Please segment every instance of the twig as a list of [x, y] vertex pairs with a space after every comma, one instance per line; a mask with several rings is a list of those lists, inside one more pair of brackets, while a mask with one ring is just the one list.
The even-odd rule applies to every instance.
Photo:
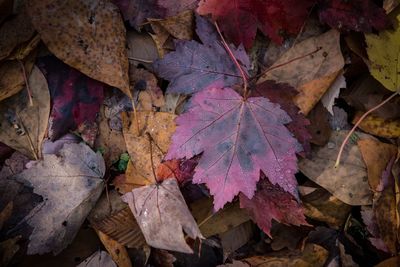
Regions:
[[153, 158], [152, 141], [153, 139], [150, 134], [150, 133], [147, 132], [146, 134], [147, 134], [149, 140], [150, 152], [150, 157], [151, 167], [154, 179], [157, 184], [158, 182], [155, 170]]
[[24, 79], [26, 86], [27, 91], [29, 100], [29, 105], [32, 106], [33, 106], [33, 102], [31, 90], [29, 84], [29, 82], [27, 76], [25, 67], [22, 61], [18, 59], [17, 61], [18, 61], [21, 67], [23, 74]]
[[348, 134], [342, 143], [336, 160], [335, 167], [336, 168], [339, 166], [341, 157], [345, 146], [348, 141], [350, 137], [362, 121], [371, 113], [378, 109], [384, 105], [392, 99], [397, 95], [400, 93], [398, 92], [394, 92], [392, 95], [382, 102], [369, 110], [361, 116]]
[[141, 62], [146, 63], [150, 63], [150, 64], [154, 62], [152, 60], [148, 60], [134, 57], [128, 57], [129, 60], [132, 60]]
[[237, 67], [238, 68], [243, 80], [244, 86], [244, 99], [247, 99], [248, 95], [248, 83], [246, 75], [243, 69], [239, 63], [231, 50], [225, 40], [221, 32], [217, 23], [218, 22], [214, 22], [215, 25], [218, 33], [221, 38], [223, 44], [229, 55]]

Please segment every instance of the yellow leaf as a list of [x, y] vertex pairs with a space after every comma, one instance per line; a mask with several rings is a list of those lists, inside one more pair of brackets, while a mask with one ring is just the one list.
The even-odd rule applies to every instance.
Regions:
[[374, 34], [366, 34], [367, 50], [369, 58], [371, 62], [370, 66], [370, 71], [373, 76], [388, 89], [392, 91], [398, 91], [400, 84], [400, 35], [400, 30], [398, 21], [400, 20], [400, 14], [395, 23], [395, 30], [388, 30], [380, 32], [378, 35]]
[[[388, 138], [400, 138], [400, 119], [386, 119], [373, 115], [369, 115], [357, 126], [364, 131], [371, 134], [381, 137]], [[354, 118], [352, 123], [356, 123], [363, 114], [359, 111]]]

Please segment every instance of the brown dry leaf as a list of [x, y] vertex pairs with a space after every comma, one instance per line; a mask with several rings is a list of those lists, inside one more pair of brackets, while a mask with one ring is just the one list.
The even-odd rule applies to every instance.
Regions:
[[[400, 138], [400, 118], [392, 119], [384, 119], [375, 115], [369, 115], [357, 126], [364, 131], [371, 134], [381, 137], [388, 138]], [[354, 125], [362, 115], [359, 111], [355, 116], [352, 122]]]
[[26, 90], [24, 90], [18, 94], [2, 102], [0, 109], [0, 123], [2, 130], [0, 133], [0, 141], [28, 156], [32, 158], [37, 158], [41, 157], [41, 145], [46, 132], [50, 110], [50, 95], [46, 79], [38, 68], [34, 67], [29, 78], [29, 84], [31, 89], [33, 101], [33, 106], [29, 105], [28, 95]]
[[122, 199], [129, 204], [130, 208], [138, 223], [145, 237], [147, 244], [153, 247], [186, 253], [193, 253], [193, 251], [187, 244], [184, 237], [184, 233], [192, 239], [203, 238], [203, 237], [195, 221], [186, 204], [175, 179], [166, 179], [163, 183], [146, 186], [134, 189], [129, 193], [122, 196]]
[[332, 130], [329, 123], [329, 113], [320, 101], [310, 112], [307, 117], [310, 121], [310, 125], [307, 125], [307, 128], [312, 137], [311, 143], [319, 146], [323, 146], [327, 144], [331, 135]]
[[383, 7], [385, 10], [387, 14], [388, 14], [396, 8], [400, 3], [400, 1], [398, 0], [384, 0], [383, 3]]
[[126, 51], [126, 37], [125, 28], [118, 8], [109, 1], [105, 0], [92, 1], [76, 0], [36, 0], [27, 2], [28, 13], [36, 30], [49, 50], [56, 56], [67, 64], [94, 79], [115, 87], [120, 89], [129, 96], [132, 96], [129, 89], [128, 68], [129, 66]]
[[153, 111], [157, 108], [161, 107], [165, 105], [165, 101], [164, 96], [162, 90], [158, 86], [158, 81], [155, 75], [144, 69], [139, 69], [135, 67], [130, 67], [129, 73], [130, 83], [134, 91], [138, 93], [138, 101], [137, 110], [146, 111]]
[[[296, 88], [299, 92], [295, 99], [295, 103], [305, 115], [312, 109], [341, 72], [344, 65], [344, 61], [340, 47], [340, 33], [335, 30], [331, 30], [317, 37], [312, 37], [297, 44], [281, 56], [258, 81], [258, 83], [268, 80], [274, 80], [283, 83], [287, 83]], [[288, 62], [300, 56], [307, 56], [289, 63]]]
[[160, 111], [174, 114], [178, 114], [178, 115], [182, 113], [184, 104], [187, 97], [186, 95], [165, 93], [165, 105], [162, 107], [161, 107]]
[[246, 263], [239, 261], [237, 261], [233, 260], [232, 263], [228, 263], [221, 265], [216, 266], [218, 267], [248, 267], [250, 266]]
[[140, 63], [147, 67], [151, 66], [151, 63], [158, 58], [158, 53], [156, 45], [152, 38], [149, 34], [145, 33], [138, 33], [134, 31], [127, 31], [127, 39], [128, 49], [127, 54], [129, 59], [130, 59], [134, 66], [136, 66]]
[[83, 261], [78, 265], [75, 267], [117, 267], [116, 263], [112, 260], [112, 258], [107, 252], [98, 250], [91, 255]]
[[8, 266], [11, 260], [20, 248], [20, 246], [16, 243], [23, 237], [19, 235], [1, 242], [0, 243], [0, 266]]
[[[334, 166], [339, 149], [348, 131], [337, 131], [332, 133], [330, 140], [324, 147], [318, 148], [314, 148], [311, 154], [311, 159], [301, 159], [299, 162], [299, 170], [303, 173], [310, 179], [331, 193], [340, 200], [349, 205], [368, 205], [372, 203], [372, 193], [369, 186], [368, 181], [366, 166], [363, 160], [359, 149], [357, 145], [350, 141], [345, 147], [339, 167], [335, 168]], [[357, 133], [357, 137], [364, 139], [374, 137], [361, 133]]]
[[314, 188], [315, 190], [308, 194], [301, 196], [303, 206], [305, 211], [305, 215], [315, 220], [327, 223], [331, 228], [338, 229], [343, 226], [351, 210], [351, 206], [341, 201], [322, 188]]
[[358, 145], [360, 149], [363, 159], [367, 167], [369, 185], [373, 191], [377, 191], [381, 180], [382, 175], [391, 159], [397, 155], [397, 147], [393, 145], [380, 142], [381, 141], [370, 139], [366, 139], [358, 141]]
[[121, 154], [127, 151], [124, 138], [121, 131], [119, 132], [110, 128], [109, 124], [104, 112], [105, 107], [103, 104], [100, 109], [99, 116], [99, 124], [98, 129], [99, 133], [95, 142], [95, 146], [96, 148], [104, 150], [103, 156], [107, 167], [110, 167], [113, 163], [117, 162]]
[[34, 36], [35, 30], [29, 19], [27, 19], [27, 15], [24, 9], [20, 14], [5, 22], [0, 28], [0, 61], [3, 60], [9, 56], [17, 46], [23, 43], [27, 42]]
[[213, 208], [213, 202], [211, 198], [203, 198], [199, 200], [194, 202], [190, 206], [193, 215], [196, 220], [203, 235], [207, 238], [216, 234], [223, 233], [245, 222], [250, 220], [250, 218], [244, 209], [240, 208], [239, 202], [235, 202], [226, 204], [222, 210], [221, 208], [218, 212], [214, 213]]
[[248, 221], [244, 223], [232, 228], [227, 231], [223, 233], [219, 234], [224, 255], [224, 259], [225, 258], [231, 253], [248, 243], [253, 236], [255, 227], [253, 223], [250, 221]]
[[191, 40], [193, 37], [194, 19], [193, 10], [188, 10], [180, 13], [175, 16], [169, 17], [163, 20], [152, 19], [148, 19], [152, 25], [157, 24], [162, 27], [170, 34], [175, 38], [183, 40]]
[[152, 24], [152, 28], [154, 32], [154, 34], [150, 34], [150, 35], [154, 42], [158, 53], [159, 58], [163, 58], [166, 53], [168, 53], [167, 44], [168, 39], [169, 41], [170, 34], [165, 28], [158, 24]]
[[122, 245], [104, 233], [100, 231], [96, 230], [96, 232], [104, 246], [109, 253], [114, 262], [119, 266], [117, 267], [132, 267], [132, 264], [130, 259], [126, 248]]
[[299, 227], [295, 227], [291, 225], [286, 225], [282, 223], [273, 222], [272, 226], [271, 231], [272, 240], [266, 239], [265, 242], [270, 241], [270, 245], [273, 250], [278, 251], [287, 248], [290, 250], [294, 250], [299, 247], [299, 244], [302, 245], [302, 241], [306, 238], [308, 231], [303, 229]]
[[398, 267], [400, 264], [400, 256], [394, 256], [396, 257], [392, 257], [383, 261], [376, 265], [374, 266], [377, 267]]
[[327, 259], [329, 254], [327, 250], [320, 246], [315, 244], [307, 243], [303, 251], [295, 250], [297, 251], [286, 251], [276, 252], [263, 256], [256, 256], [242, 260], [247, 263], [251, 266], [264, 267], [272, 267], [270, 266], [279, 267], [322, 267]]
[[100, 221], [92, 222], [93, 227], [107, 235], [114, 240], [125, 246], [129, 248], [138, 248], [143, 247], [146, 243], [143, 235], [132, 213], [128, 207], [127, 207]]
[[[133, 168], [126, 175], [127, 180], [141, 181], [142, 180], [151, 182], [155, 180], [153, 173], [152, 168], [156, 169], [163, 158], [169, 147], [172, 135], [175, 131], [176, 126], [174, 120], [176, 116], [172, 114], [160, 112], [146, 112], [137, 112], [137, 122], [133, 113], [123, 113], [123, 132], [128, 152], [131, 158]], [[139, 125], [139, 134], [138, 131], [136, 121]], [[152, 159], [151, 162], [150, 154], [152, 154]], [[132, 178], [128, 176], [132, 174]], [[152, 167], [152, 161], [154, 165]]]
[[157, 249], [152, 249], [150, 258], [151, 262], [152, 263], [156, 266], [161, 267], [174, 267], [174, 264], [173, 264], [176, 260], [176, 259], [172, 254], [165, 250]]
[[[1, 101], [17, 93], [24, 88], [25, 84], [26, 85], [22, 69], [21, 63], [16, 60], [8, 60], [0, 63], [0, 101]], [[22, 62], [24, 66], [27, 77], [29, 77], [33, 67], [36, 56], [36, 52], [34, 50], [29, 56], [25, 58]]]
[[12, 213], [13, 209], [13, 203], [11, 200], [0, 212], [0, 230], [1, 230], [4, 224], [10, 217]]

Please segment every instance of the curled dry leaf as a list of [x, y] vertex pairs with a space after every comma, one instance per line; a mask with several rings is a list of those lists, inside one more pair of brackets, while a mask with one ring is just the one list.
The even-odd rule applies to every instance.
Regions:
[[[374, 115], [369, 115], [357, 126], [361, 129], [366, 132], [380, 137], [389, 138], [400, 138], [400, 118], [388, 119], [384, 119], [378, 116]], [[359, 119], [362, 115], [362, 112], [357, 112], [352, 122], [355, 124]]]
[[25, 219], [33, 229], [28, 247], [28, 254], [43, 254], [49, 252], [57, 254], [72, 242], [83, 222], [102, 192], [102, 181], [105, 171], [105, 166], [104, 161], [100, 154], [94, 152], [86, 145], [81, 143], [79, 144], [65, 144], [63, 148], [59, 151], [60, 156], [52, 155], [44, 155], [43, 161], [38, 161], [30, 168], [12, 177], [14, 179], [25, 183], [33, 187], [33, 192], [43, 197], [43, 202], [36, 206]]
[[109, 252], [112, 259], [118, 266], [119, 267], [132, 267], [132, 264], [126, 248], [118, 242], [113, 239], [107, 235], [100, 231], [96, 231], [97, 234], [102, 243], [108, 252]]
[[[125, 140], [127, 149], [131, 158], [133, 170], [128, 173], [135, 177], [127, 178], [139, 181], [141, 180], [154, 181], [153, 168], [157, 168], [167, 151], [171, 141], [171, 137], [175, 130], [175, 125], [174, 120], [176, 116], [172, 114], [160, 112], [136, 112], [137, 118], [135, 118], [135, 114], [133, 113], [124, 113], [123, 121], [124, 123], [123, 133]], [[137, 127], [137, 122], [139, 125], [139, 130]]]
[[138, 223], [143, 233], [148, 244], [153, 247], [187, 253], [193, 253], [192, 249], [187, 244], [184, 237], [184, 233], [193, 239], [199, 238], [203, 237], [196, 223], [185, 202], [175, 179], [169, 179], [160, 184], [156, 184], [133, 189], [132, 192], [123, 195], [122, 199], [129, 204], [130, 208]]
[[[334, 167], [337, 155], [340, 147], [348, 131], [337, 131], [332, 134], [328, 143], [323, 147], [314, 149], [311, 154], [311, 159], [300, 159], [299, 164], [300, 171], [306, 175], [310, 179], [327, 190], [340, 200], [350, 205], [367, 205], [372, 203], [372, 193], [369, 186], [368, 181], [366, 166], [363, 160], [358, 146], [350, 141], [345, 147], [340, 164], [337, 168]], [[365, 134], [357, 133], [360, 138], [374, 138]]]
[[280, 57], [258, 81], [258, 83], [268, 80], [275, 80], [281, 83], [287, 83], [295, 88], [299, 93], [295, 98], [295, 103], [305, 115], [311, 110], [320, 99], [326, 91], [332, 84], [340, 73], [344, 65], [344, 61], [340, 47], [340, 34], [335, 30], [331, 30], [317, 37], [312, 37], [301, 42], [295, 45]]
[[27, 90], [22, 91], [18, 94], [2, 102], [0, 106], [0, 123], [1, 127], [0, 136], [0, 141], [28, 156], [32, 158], [39, 158], [41, 155], [41, 146], [47, 127], [50, 110], [50, 95], [46, 80], [40, 70], [36, 67], [34, 67], [28, 81], [31, 89], [33, 101], [33, 106], [30, 106]]
[[397, 148], [395, 145], [383, 143], [377, 140], [371, 139], [364, 139], [357, 142], [360, 149], [362, 156], [367, 168], [368, 174], [368, 179], [370, 187], [374, 192], [381, 190], [378, 187], [382, 178], [382, 175], [391, 159], [397, 155]]
[[94, 79], [115, 87], [120, 89], [129, 96], [131, 96], [128, 77], [128, 62], [125, 45], [126, 41], [126, 37], [125, 28], [121, 16], [117, 7], [107, 0], [92, 1], [76, 0], [70, 0], [66, 1], [60, 0], [37, 0], [27, 3], [29, 16], [35, 28], [39, 33], [43, 41], [51, 52], [67, 64]]

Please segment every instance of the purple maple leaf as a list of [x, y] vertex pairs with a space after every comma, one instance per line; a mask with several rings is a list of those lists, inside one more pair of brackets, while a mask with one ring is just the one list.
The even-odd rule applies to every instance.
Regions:
[[172, 139], [172, 144], [167, 155], [167, 159], [180, 158], [190, 158], [203, 152], [193, 178], [193, 183], [206, 183], [211, 193], [214, 197], [214, 206], [216, 210], [222, 208], [224, 204], [231, 201], [240, 191], [249, 198], [253, 197], [257, 182], [260, 177], [260, 170], [264, 172], [272, 183], [280, 186], [286, 191], [297, 197], [297, 183], [294, 175], [297, 171], [297, 163], [296, 154], [300, 146], [297, 141], [284, 125], [292, 121], [287, 113], [263, 97], [253, 97], [244, 99], [232, 89], [212, 86], [194, 95], [189, 104], [187, 111], [176, 119], [178, 127]]

